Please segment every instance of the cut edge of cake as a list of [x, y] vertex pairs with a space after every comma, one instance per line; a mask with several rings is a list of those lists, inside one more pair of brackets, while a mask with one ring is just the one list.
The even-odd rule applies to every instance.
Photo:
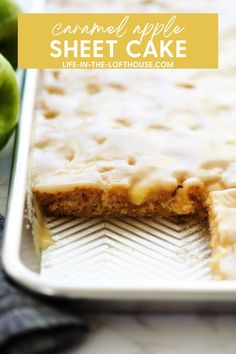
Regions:
[[58, 216], [65, 216], [65, 215], [78, 217], [85, 216], [99, 216], [103, 215], [119, 217], [120, 216], [146, 217], [157, 216], [166, 217], [180, 215], [195, 215], [201, 218], [206, 217], [207, 211], [205, 204], [206, 194], [199, 185], [183, 186], [179, 186], [173, 190], [162, 188], [151, 188], [148, 192], [141, 189], [136, 191], [134, 195], [130, 195], [130, 189], [126, 186], [118, 185], [107, 189], [103, 189], [96, 186], [81, 186], [75, 187], [69, 191], [52, 193], [35, 189], [33, 191], [34, 196], [39, 203], [42, 209], [48, 214]]
[[208, 199], [209, 221], [211, 236], [212, 260], [212, 270], [215, 277], [222, 279], [236, 279], [236, 188], [222, 190], [211, 192]]

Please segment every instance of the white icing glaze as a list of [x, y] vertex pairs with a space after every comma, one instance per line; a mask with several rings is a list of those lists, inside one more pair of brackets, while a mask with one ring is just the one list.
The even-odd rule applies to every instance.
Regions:
[[[100, 184], [104, 189], [115, 183], [127, 184], [131, 187], [140, 183], [150, 185], [170, 182], [174, 189], [185, 178], [195, 177], [207, 184], [218, 181], [225, 187], [235, 187], [235, 166], [236, 130], [235, 107], [232, 95], [234, 77], [231, 71], [224, 75], [223, 85], [220, 72], [197, 71], [177, 72], [171, 71], [163, 73], [156, 71], [84, 71], [59, 71], [60, 79], [55, 79], [52, 71], [43, 71], [43, 89], [37, 106], [45, 107], [37, 112], [34, 145], [35, 150], [34, 187], [41, 189], [65, 185], [69, 188], [75, 184]], [[57, 87], [58, 82], [63, 87], [64, 95], [49, 94], [47, 88]], [[53, 119], [46, 119], [47, 112], [56, 112], [57, 117]], [[185, 83], [193, 85], [194, 89], [181, 87]], [[110, 170], [103, 174], [99, 171], [110, 166]], [[128, 163], [131, 158], [134, 164]], [[91, 90], [99, 91], [91, 94]]]

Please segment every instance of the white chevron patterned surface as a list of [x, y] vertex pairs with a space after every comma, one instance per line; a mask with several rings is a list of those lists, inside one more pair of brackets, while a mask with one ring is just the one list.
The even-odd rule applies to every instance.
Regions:
[[165, 219], [140, 219], [126, 218], [112, 219], [108, 218], [80, 219], [64, 218], [56, 219], [51, 218], [47, 220], [55, 243], [42, 253], [41, 266], [41, 277], [46, 277], [64, 286], [85, 285], [108, 287], [112, 283], [121, 284], [134, 283], [138, 284], [143, 281], [176, 280], [211, 279], [209, 263], [211, 254], [209, 246], [209, 234], [206, 225], [190, 222], [171, 222]]

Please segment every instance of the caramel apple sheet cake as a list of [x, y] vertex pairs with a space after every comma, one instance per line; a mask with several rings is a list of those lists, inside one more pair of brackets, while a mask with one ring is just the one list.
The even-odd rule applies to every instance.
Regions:
[[54, 12], [219, 12], [220, 28], [220, 70], [44, 70], [41, 75], [41, 86], [38, 95], [33, 143], [32, 183], [34, 196], [44, 211], [49, 214], [59, 216], [132, 216], [139, 217], [185, 215], [197, 217], [209, 217], [212, 236], [213, 260], [213, 271], [222, 278], [236, 278], [236, 58], [236, 38], [235, 5], [233, 1], [211, 0], [188, 1], [160, 0], [100, 0], [95, 2], [86, 0], [56, 0], [48, 2], [48, 11]]

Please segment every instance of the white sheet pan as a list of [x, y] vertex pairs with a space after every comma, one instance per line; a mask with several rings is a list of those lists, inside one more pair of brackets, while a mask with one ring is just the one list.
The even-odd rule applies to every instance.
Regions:
[[[30, 188], [30, 182], [27, 177], [30, 168], [29, 161], [32, 127], [39, 76], [39, 70], [30, 70], [26, 71], [21, 117], [17, 133], [9, 199], [3, 253], [3, 261], [4, 267], [9, 276], [22, 285], [38, 293], [46, 295], [89, 300], [112, 300], [119, 302], [142, 300], [146, 304], [156, 302], [191, 304], [232, 303], [236, 302], [236, 281], [217, 281], [212, 279], [210, 268], [211, 251], [209, 245], [209, 236], [207, 226], [192, 222], [188, 223], [172, 222], [162, 219], [142, 219], [122, 218], [118, 219], [100, 218], [87, 219], [57, 218], [47, 218], [47, 224], [51, 231], [54, 244], [38, 256], [35, 251], [29, 222], [25, 215], [25, 209], [27, 192]], [[38, 5], [42, 6], [43, 1]]]

